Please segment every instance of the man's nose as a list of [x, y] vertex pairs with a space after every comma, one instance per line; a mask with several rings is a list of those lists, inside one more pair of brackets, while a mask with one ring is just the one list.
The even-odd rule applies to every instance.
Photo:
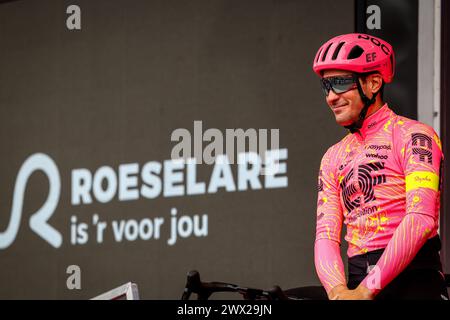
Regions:
[[339, 95], [337, 94], [332, 90], [330, 90], [327, 97], [326, 98], [327, 102], [330, 104], [331, 104], [337, 100], [339, 99]]

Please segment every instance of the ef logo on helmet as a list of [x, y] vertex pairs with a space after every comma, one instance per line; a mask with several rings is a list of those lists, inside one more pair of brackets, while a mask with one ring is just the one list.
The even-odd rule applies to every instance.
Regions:
[[372, 53], [367, 53], [366, 56], [366, 62], [374, 62], [376, 59], [376, 53], [374, 52], [370, 52]]

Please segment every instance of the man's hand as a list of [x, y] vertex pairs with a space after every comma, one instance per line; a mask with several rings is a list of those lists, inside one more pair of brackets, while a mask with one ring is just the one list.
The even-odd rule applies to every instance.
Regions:
[[340, 284], [342, 285], [338, 285], [332, 288], [328, 294], [328, 298], [331, 300], [338, 300], [338, 295], [346, 291], [349, 291], [348, 287], [346, 285]]
[[369, 289], [362, 285], [359, 285], [356, 289], [352, 290], [348, 289], [347, 287], [343, 285], [339, 285], [334, 288], [330, 291], [329, 296], [330, 300], [373, 300], [374, 297], [373, 294]]

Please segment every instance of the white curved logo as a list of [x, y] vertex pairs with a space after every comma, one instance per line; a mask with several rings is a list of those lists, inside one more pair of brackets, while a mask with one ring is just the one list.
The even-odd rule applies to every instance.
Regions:
[[14, 241], [17, 235], [19, 228], [21, 219], [24, 200], [24, 194], [28, 180], [34, 171], [41, 170], [46, 174], [49, 180], [49, 192], [45, 204], [31, 216], [29, 222], [30, 228], [55, 248], [59, 248], [62, 243], [62, 236], [58, 231], [47, 223], [47, 222], [54, 212], [57, 206], [59, 200], [61, 187], [59, 172], [55, 163], [48, 155], [41, 153], [36, 153], [27, 158], [20, 169], [17, 177], [14, 190], [12, 207], [10, 220], [7, 228], [4, 232], [0, 232], [0, 249], [4, 249], [10, 246]]

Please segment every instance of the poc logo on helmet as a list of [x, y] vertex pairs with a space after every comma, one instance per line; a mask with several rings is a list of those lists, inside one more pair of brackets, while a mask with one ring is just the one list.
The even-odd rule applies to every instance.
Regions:
[[387, 55], [391, 54], [389, 49], [386, 45], [381, 43], [377, 38], [369, 37], [371, 36], [359, 34], [358, 37], [358, 39], [370, 40], [373, 44], [381, 48], [383, 52]]

